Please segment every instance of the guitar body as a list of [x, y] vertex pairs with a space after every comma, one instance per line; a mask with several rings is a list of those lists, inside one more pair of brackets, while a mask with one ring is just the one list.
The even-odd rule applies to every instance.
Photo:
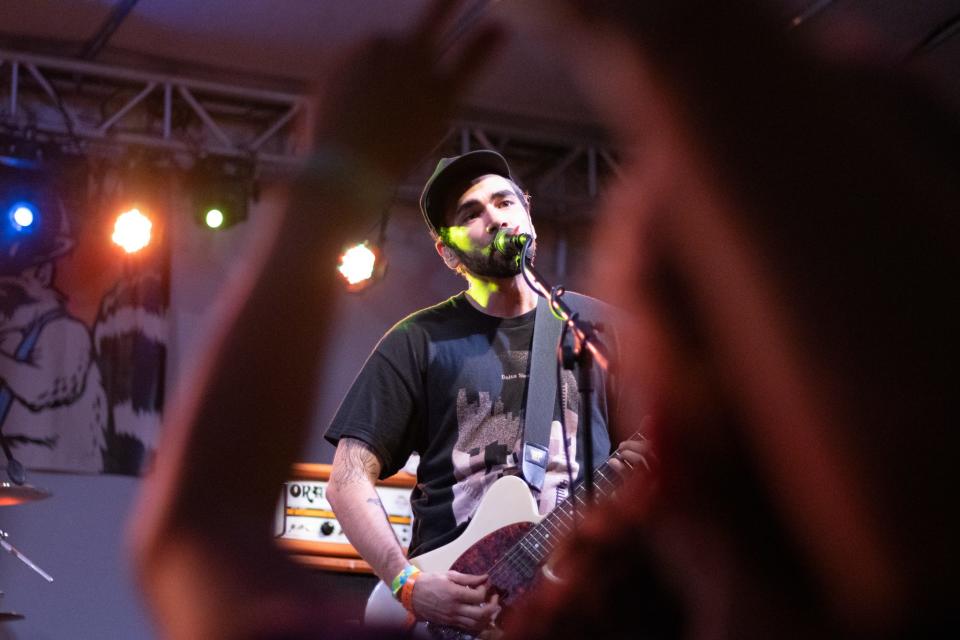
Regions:
[[[496, 481], [483, 497], [473, 518], [459, 538], [444, 546], [411, 559], [411, 563], [425, 572], [443, 572], [451, 570], [474, 575], [488, 574], [490, 587], [499, 594], [501, 603], [508, 606], [524, 593], [541, 574], [539, 568], [560, 540], [572, 531], [578, 520], [578, 510], [588, 504], [589, 495], [584, 484], [580, 484], [546, 516], [541, 516], [525, 482], [518, 477], [508, 476]], [[407, 612], [394, 598], [385, 584], [379, 583], [369, 598], [365, 615], [366, 624], [401, 627], [407, 619]], [[609, 460], [597, 468], [592, 486], [597, 496], [604, 497], [611, 494], [620, 484], [620, 475], [611, 468]], [[432, 624], [419, 625], [413, 637], [450, 639], [473, 637], [459, 629]], [[627, 461], [615, 453], [623, 465], [631, 467]], [[641, 438], [638, 431], [632, 439]]]
[[[512, 546], [516, 539], [504, 546], [498, 545], [498, 540], [503, 543], [502, 536], [509, 535], [502, 529], [510, 529], [512, 525], [523, 524], [525, 531], [542, 520], [527, 484], [520, 477], [506, 476], [496, 481], [483, 497], [474, 516], [462, 534], [456, 539], [444, 546], [411, 559], [411, 563], [425, 572], [437, 572], [452, 569], [461, 571], [453, 565], [469, 551], [475, 552], [474, 548], [479, 542], [484, 541], [484, 547], [499, 547], [499, 553], [492, 557], [490, 565]], [[462, 571], [468, 573], [483, 573], [483, 571]]]
[[[484, 574], [505, 557], [524, 535], [543, 519], [525, 482], [518, 477], [506, 476], [496, 481], [483, 497], [473, 518], [460, 536], [446, 545], [411, 559], [410, 563], [425, 572], [443, 572], [450, 570], [476, 575]], [[400, 626], [406, 620], [407, 612], [393, 597], [386, 585], [380, 581], [368, 601], [365, 614], [365, 624]], [[525, 591], [532, 577], [528, 572], [511, 570], [501, 562], [496, 573], [496, 579], [492, 576], [493, 585], [501, 594], [501, 601], [508, 606]], [[436, 629], [431, 632], [438, 637], [458, 637]]]

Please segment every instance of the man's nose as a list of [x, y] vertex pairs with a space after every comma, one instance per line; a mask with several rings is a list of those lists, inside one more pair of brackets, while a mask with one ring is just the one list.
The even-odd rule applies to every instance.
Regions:
[[505, 221], [498, 221], [495, 216], [494, 216], [487, 228], [487, 232], [492, 234], [495, 233], [501, 229], [507, 227], [508, 223]]

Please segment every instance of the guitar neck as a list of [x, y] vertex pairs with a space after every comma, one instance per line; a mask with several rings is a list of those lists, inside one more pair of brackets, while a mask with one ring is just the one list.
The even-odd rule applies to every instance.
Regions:
[[[574, 488], [573, 492], [556, 506], [544, 519], [516, 543], [515, 548], [537, 564], [541, 563], [553, 550], [560, 541], [571, 533], [575, 527], [579, 516], [578, 513], [590, 506], [586, 482], [579, 482]], [[610, 495], [622, 482], [620, 474], [611, 467], [610, 462], [616, 455], [610, 458], [595, 470], [593, 481], [594, 499], [603, 499]], [[631, 439], [639, 438], [638, 431]]]

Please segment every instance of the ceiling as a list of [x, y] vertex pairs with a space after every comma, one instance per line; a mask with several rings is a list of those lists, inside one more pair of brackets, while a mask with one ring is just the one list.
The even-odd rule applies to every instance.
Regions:
[[[86, 46], [95, 61], [258, 86], [300, 91], [333, 49], [377, 30], [393, 29], [409, 23], [428, 3], [424, 0], [151, 0], [1, 0], [0, 5], [0, 48], [77, 57]], [[793, 18], [803, 18], [797, 29], [825, 27], [847, 15], [857, 15], [887, 42], [883, 48], [892, 58], [932, 69], [947, 91], [960, 105], [960, 0], [771, 0], [788, 26]], [[555, 46], [539, 40], [535, 33], [514, 34], [503, 51], [469, 96], [468, 106], [486, 112], [537, 119], [572, 126], [596, 124], [596, 118], [568, 72]], [[114, 31], [104, 27], [119, 6], [129, 9]], [[504, 0], [493, 5], [492, 12], [504, 13], [521, 0]], [[110, 33], [100, 45], [92, 44], [93, 37]], [[484, 0], [472, 0], [466, 7], [479, 6]]]
[[[95, 61], [134, 65], [140, 68], [288, 90], [299, 90], [311, 80], [330, 52], [365, 35], [410, 24], [427, 4], [424, 0], [182, 0], [138, 0], [97, 56]], [[490, 71], [479, 82], [468, 101], [475, 108], [525, 116], [546, 117], [570, 124], [590, 119], [589, 110], [565, 68], [555, 60], [555, 52], [528, 37], [512, 37]], [[125, 0], [2, 0], [0, 10], [0, 46], [34, 52], [77, 55], [109, 17], [113, 8]]]

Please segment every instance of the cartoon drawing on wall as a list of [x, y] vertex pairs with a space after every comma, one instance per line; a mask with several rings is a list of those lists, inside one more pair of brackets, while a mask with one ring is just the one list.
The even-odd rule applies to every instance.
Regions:
[[[36, 232], [19, 235], [4, 234], [0, 253], [0, 431], [6, 448], [26, 469], [80, 472], [139, 473], [148, 459], [159, 425], [165, 358], [165, 291], [162, 275], [152, 269], [112, 273], [113, 287], [100, 297], [96, 322], [85, 321], [71, 306], [71, 291], [57, 287], [57, 269], [78, 248], [62, 201], [49, 198], [45, 210], [54, 212]], [[72, 281], [86, 283], [81, 277]]]
[[53, 286], [56, 260], [74, 248], [65, 213], [59, 205], [60, 223], [54, 232], [39, 231], [21, 236], [5, 243], [0, 261], [0, 378], [3, 382], [2, 433], [17, 460], [28, 468], [52, 468], [71, 471], [101, 471], [108, 407], [100, 373], [94, 354], [91, 335], [87, 327], [67, 311], [64, 295]]
[[159, 433], [163, 403], [167, 332], [166, 307], [167, 293], [162, 268], [153, 268], [130, 274], [117, 281], [113, 288], [103, 296], [94, 327], [94, 343], [111, 408], [107, 428], [104, 455], [104, 472], [136, 475], [145, 469], [154, 451]]

